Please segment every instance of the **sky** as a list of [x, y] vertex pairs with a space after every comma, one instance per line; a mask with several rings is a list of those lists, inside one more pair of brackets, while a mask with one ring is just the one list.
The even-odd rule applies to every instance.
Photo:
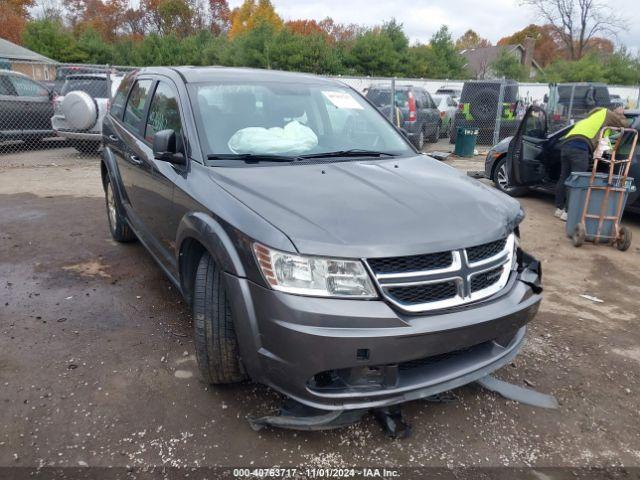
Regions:
[[[368, 26], [377, 25], [394, 17], [404, 25], [405, 31], [411, 41], [427, 42], [433, 33], [443, 24], [449, 25], [455, 39], [470, 28], [495, 43], [501, 38], [523, 28], [532, 23], [542, 23], [531, 7], [521, 6], [517, 0], [330, 0], [272, 0], [278, 14], [286, 20], [303, 18], [320, 20], [329, 16], [339, 23], [355, 23]], [[640, 9], [636, 0], [608, 0], [608, 4], [618, 12], [623, 12], [628, 19], [630, 26], [629, 30], [620, 34], [618, 43], [623, 43], [636, 52], [640, 51]], [[228, 0], [231, 8], [241, 5], [243, 0]]]

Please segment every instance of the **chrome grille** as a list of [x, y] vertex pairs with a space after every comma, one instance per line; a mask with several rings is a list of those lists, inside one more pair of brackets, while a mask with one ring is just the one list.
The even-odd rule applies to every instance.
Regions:
[[506, 286], [511, 271], [515, 266], [515, 236], [512, 234], [507, 237], [496, 241], [458, 250], [421, 255], [367, 259], [366, 263], [383, 295], [391, 303], [408, 312], [421, 312], [457, 306], [491, 296]]

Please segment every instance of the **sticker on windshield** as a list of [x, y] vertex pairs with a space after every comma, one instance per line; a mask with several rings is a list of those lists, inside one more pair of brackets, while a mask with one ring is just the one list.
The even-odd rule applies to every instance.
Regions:
[[322, 91], [322, 93], [332, 104], [338, 108], [345, 109], [357, 109], [359, 110], [364, 108], [356, 101], [356, 99], [347, 92], [331, 91]]

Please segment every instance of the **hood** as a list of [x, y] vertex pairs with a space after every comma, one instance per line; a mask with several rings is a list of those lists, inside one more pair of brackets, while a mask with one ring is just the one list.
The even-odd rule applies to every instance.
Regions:
[[300, 253], [344, 257], [367, 257], [396, 256], [434, 252], [477, 245], [503, 237], [513, 229], [519, 220], [521, 210], [518, 202], [492, 188], [485, 185], [432, 158], [421, 155], [411, 158], [341, 162], [309, 165], [291, 164], [261, 167], [233, 168], [210, 168], [210, 176], [224, 189], [288, 236]]

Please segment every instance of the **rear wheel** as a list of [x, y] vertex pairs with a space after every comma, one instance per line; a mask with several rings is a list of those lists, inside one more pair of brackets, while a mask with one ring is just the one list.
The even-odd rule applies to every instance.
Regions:
[[119, 242], [130, 242], [136, 239], [135, 235], [126, 221], [120, 213], [122, 209], [114, 192], [109, 176], [107, 174], [105, 181], [105, 195], [106, 205], [109, 227], [113, 239]]
[[441, 128], [441, 123], [439, 122], [436, 126], [436, 127], [433, 133], [429, 138], [429, 142], [431, 143], [435, 143], [439, 140], [440, 136]]
[[80, 153], [88, 155], [92, 155], [97, 153], [100, 147], [100, 141], [78, 141], [74, 142], [74, 146]]
[[422, 151], [423, 147], [424, 147], [425, 141], [424, 129], [422, 128], [414, 138], [413, 145], [420, 151]]
[[492, 180], [497, 189], [513, 197], [523, 196], [528, 192], [528, 188], [524, 187], [513, 187], [510, 183], [507, 170], [506, 157], [502, 156], [496, 163], [493, 170]]
[[230, 307], [230, 301], [222, 277], [222, 272], [209, 254], [205, 253], [200, 260], [196, 273], [196, 278], [194, 284], [193, 309], [194, 332], [197, 362], [203, 379], [209, 384], [222, 384], [239, 382], [245, 380], [247, 376], [241, 363], [239, 348]]

